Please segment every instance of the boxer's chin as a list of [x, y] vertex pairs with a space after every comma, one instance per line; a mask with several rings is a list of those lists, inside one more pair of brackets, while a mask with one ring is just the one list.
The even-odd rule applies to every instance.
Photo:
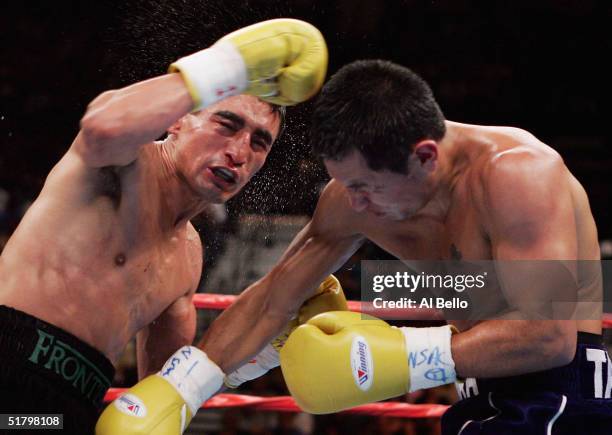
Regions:
[[389, 212], [388, 220], [399, 221], [410, 219], [417, 215], [424, 207], [412, 207], [410, 208], [393, 210]]
[[192, 191], [199, 197], [209, 203], [221, 204], [226, 202], [237, 193], [241, 189], [232, 188], [224, 183], [220, 183], [208, 174], [204, 174], [197, 177], [190, 185]]
[[391, 212], [386, 215], [385, 219], [392, 221], [401, 221], [409, 218], [414, 215], [414, 213], [396, 211], [392, 212]]
[[372, 211], [371, 209], [370, 213], [380, 219], [384, 220], [395, 221], [399, 221], [407, 218], [408, 216], [404, 213], [397, 211], [392, 210], [378, 211]]

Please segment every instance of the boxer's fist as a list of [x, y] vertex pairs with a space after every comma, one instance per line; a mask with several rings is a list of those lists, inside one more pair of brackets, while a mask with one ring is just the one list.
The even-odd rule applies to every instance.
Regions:
[[175, 435], [182, 434], [192, 417], [191, 412], [182, 397], [174, 387], [157, 374], [148, 377], [137, 384], [107, 407], [99, 419], [96, 426], [96, 435], [140, 434], [163, 435]]
[[305, 411], [316, 414], [335, 412], [357, 405], [400, 395], [406, 392], [409, 386], [408, 366], [404, 341], [401, 331], [391, 327], [383, 321], [374, 318], [365, 320], [360, 313], [344, 312], [328, 312], [315, 317], [292, 332], [280, 353], [282, 371], [289, 390], [300, 407]]
[[194, 109], [198, 110], [228, 96], [244, 93], [252, 94], [272, 103], [283, 105], [293, 105], [306, 100], [312, 96], [320, 89], [326, 73], [328, 56], [325, 42], [320, 32], [313, 26], [303, 21], [292, 19], [276, 19], [255, 24], [229, 34], [222, 38], [210, 48], [178, 60], [170, 66], [170, 72], [180, 71], [194, 101]]
[[314, 95], [321, 87], [326, 73], [328, 56], [326, 44], [320, 32], [313, 26], [303, 21], [292, 19], [275, 19], [243, 28], [224, 37], [218, 43], [228, 41], [236, 47], [244, 60], [247, 69], [248, 81], [247, 93], [253, 94], [273, 103], [285, 105], [292, 105], [303, 101]]
[[316, 291], [315, 295], [305, 301], [300, 308], [296, 317], [287, 326], [283, 332], [272, 341], [272, 346], [279, 352], [292, 331], [300, 325], [304, 324], [313, 317], [319, 314], [330, 311], [348, 311], [348, 305], [341, 285], [338, 279], [332, 274], [327, 277], [319, 286]]
[[314, 317], [294, 330], [280, 352], [281, 366], [286, 383], [297, 404], [305, 411], [316, 414], [335, 412], [362, 404], [394, 397], [419, 388], [431, 387], [454, 381], [454, 365], [450, 353], [450, 327], [430, 328], [395, 328], [376, 318], [352, 312], [327, 312]]
[[168, 360], [159, 373], [150, 376], [141, 381], [124, 393], [106, 408], [96, 424], [95, 435], [139, 435], [143, 434], [160, 435], [181, 435], [201, 405], [221, 387], [224, 375], [217, 365], [208, 359], [205, 353], [193, 346], [185, 346], [180, 349]]
[[304, 302], [300, 308], [296, 317], [285, 327], [284, 331], [262, 350], [258, 355], [242, 366], [227, 376], [224, 381], [225, 385], [231, 388], [236, 388], [243, 383], [259, 377], [263, 375], [280, 364], [279, 352], [291, 332], [298, 326], [305, 323], [311, 318], [318, 314], [329, 311], [344, 311], [348, 310], [347, 302], [342, 288], [340, 283], [335, 276], [329, 275], [320, 285], [317, 290], [315, 295]]

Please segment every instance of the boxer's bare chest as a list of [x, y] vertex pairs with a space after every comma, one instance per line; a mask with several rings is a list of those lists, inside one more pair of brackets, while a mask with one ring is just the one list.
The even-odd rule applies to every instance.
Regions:
[[366, 236], [379, 246], [399, 259], [440, 260], [480, 260], [492, 258], [490, 243], [483, 229], [482, 217], [479, 208], [473, 202], [473, 198], [464, 194], [456, 194], [445, 217], [440, 219], [425, 216], [405, 221], [387, 221], [379, 225], [368, 225]]
[[[25, 216], [3, 255], [1, 302], [22, 310], [67, 330], [110, 356], [115, 355], [137, 331], [160, 315], [167, 307], [197, 284], [202, 264], [202, 249], [198, 234], [189, 222], [177, 228], [164, 224], [161, 203], [150, 187], [145, 184], [122, 180], [123, 184], [96, 184], [100, 189], [82, 188], [82, 180], [70, 179], [69, 187], [60, 192], [53, 186], [44, 191]], [[24, 288], [28, 290], [28, 297], [23, 298]]]
[[125, 183], [118, 198], [107, 194], [100, 197], [96, 206], [99, 218], [108, 221], [103, 224], [106, 235], [102, 237], [104, 241], [99, 248], [104, 251], [100, 256], [100, 268], [115, 278], [114, 290], [120, 293], [131, 308], [130, 318], [137, 323], [149, 323], [151, 315], [156, 315], [173, 301], [190, 290], [199, 275], [202, 253], [198, 234], [189, 223], [175, 229], [167, 221], [163, 204], [156, 193], [148, 191], [138, 184]]
[[[408, 262], [411, 267], [416, 267], [422, 271], [435, 270], [437, 274], [442, 270], [449, 274], [464, 273], [476, 275], [484, 272], [490, 274], [493, 281], [494, 275], [490, 262], [476, 260], [492, 260], [491, 244], [484, 230], [481, 210], [477, 205], [471, 204], [469, 196], [455, 198], [444, 220], [425, 218], [404, 222], [387, 222], [383, 225], [372, 226], [367, 237], [379, 246], [401, 260], [417, 260]], [[478, 300], [478, 315], [489, 315], [504, 304], [499, 291], [486, 286], [481, 288], [475, 287], [463, 294], [471, 303]], [[472, 320], [464, 320], [474, 311], [459, 310], [450, 314], [445, 312], [448, 321], [460, 329], [465, 329], [476, 323]], [[452, 293], [439, 294], [433, 293], [437, 296], [442, 296], [452, 302]], [[481, 302], [486, 300], [486, 306]]]

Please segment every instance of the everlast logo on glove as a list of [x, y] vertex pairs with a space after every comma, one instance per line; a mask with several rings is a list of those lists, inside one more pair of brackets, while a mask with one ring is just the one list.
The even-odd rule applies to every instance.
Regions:
[[54, 372], [61, 377], [88, 398], [95, 402], [99, 402], [111, 383], [99, 370], [98, 368], [80, 353], [64, 342], [58, 339], [53, 335], [37, 329], [39, 338], [33, 351], [28, 359], [33, 363]]

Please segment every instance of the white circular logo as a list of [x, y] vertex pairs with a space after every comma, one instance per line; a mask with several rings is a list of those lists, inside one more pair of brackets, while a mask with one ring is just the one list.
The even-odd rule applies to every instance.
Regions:
[[369, 390], [373, 382], [373, 362], [368, 343], [363, 336], [357, 336], [353, 338], [350, 355], [351, 361], [351, 367], [354, 379], [357, 386], [360, 390], [365, 391]]
[[123, 395], [114, 401], [115, 407], [121, 412], [128, 415], [140, 418], [144, 418], [147, 414], [147, 409], [143, 402], [136, 396], [128, 393]]

